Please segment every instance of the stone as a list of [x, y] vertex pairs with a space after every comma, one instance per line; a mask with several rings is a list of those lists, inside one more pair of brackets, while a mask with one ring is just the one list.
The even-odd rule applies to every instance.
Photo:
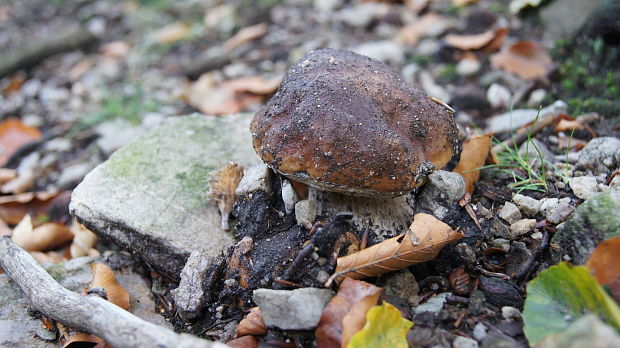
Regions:
[[465, 262], [470, 264], [474, 264], [477, 260], [477, 257], [475, 252], [471, 246], [470, 246], [466, 243], [460, 243], [455, 246], [455, 250], [460, 259]]
[[[44, 330], [40, 319], [35, 319], [29, 315], [30, 303], [19, 287], [5, 274], [0, 274], [0, 347], [22, 347], [47, 348], [58, 347], [57, 343], [44, 340], [39, 337], [44, 336], [49, 339], [56, 339], [56, 332]], [[129, 292], [131, 303], [131, 312], [139, 317], [156, 325], [172, 328], [164, 317], [155, 312], [156, 305], [149, 289], [148, 283], [143, 278], [129, 270], [130, 266], [113, 272], [119, 283]], [[105, 258], [81, 257], [59, 264], [52, 265], [45, 268], [63, 287], [73, 291], [80, 292], [85, 288], [89, 287], [93, 279], [90, 264], [94, 262], [106, 262]]]
[[612, 327], [606, 324], [594, 314], [585, 314], [576, 320], [566, 329], [559, 333], [547, 336], [537, 343], [537, 346], [548, 348], [580, 348], [584, 347], [597, 348], [613, 348], [618, 347], [618, 342], [620, 342], [620, 334]]
[[260, 307], [265, 323], [269, 327], [276, 327], [285, 330], [310, 330], [315, 328], [321, 316], [323, 310], [334, 294], [333, 290], [314, 288], [299, 288], [301, 289], [289, 290], [258, 289], [253, 291], [253, 301]]
[[486, 327], [483, 323], [479, 323], [475, 325], [472, 333], [474, 338], [479, 341], [482, 341], [487, 335], [487, 331], [488, 331]]
[[[552, 42], [561, 38], [570, 39], [586, 21], [591, 12], [602, 0], [595, 0], [584, 2], [581, 0], [563, 0], [559, 1], [554, 1], [543, 7], [539, 11], [543, 24], [545, 28], [544, 33], [544, 37], [546, 41]], [[570, 18], [569, 22], [565, 18]]]
[[444, 305], [447, 301], [447, 297], [452, 295], [452, 293], [446, 292], [445, 293], [441, 293], [429, 299], [424, 303], [413, 308], [414, 314], [424, 313], [425, 312], [436, 313], [440, 312]]
[[527, 102], [527, 105], [532, 108], [537, 108], [541, 106], [548, 92], [544, 89], [536, 89], [531, 92]]
[[457, 63], [456, 68], [456, 72], [461, 76], [470, 76], [474, 75], [480, 71], [481, 65], [480, 60], [473, 58], [463, 58]]
[[378, 285], [384, 288], [384, 294], [392, 296], [397, 296], [402, 299], [406, 300], [413, 296], [417, 295], [419, 291], [419, 287], [413, 274], [407, 269], [388, 273], [380, 277], [379, 283]]
[[519, 194], [515, 194], [512, 199], [522, 213], [526, 216], [532, 217], [536, 215], [539, 211], [542, 204], [540, 201], [530, 197]]
[[431, 73], [425, 70], [421, 70], [419, 74], [419, 82], [420, 86], [427, 94], [436, 98], [446, 103], [450, 102], [453, 96], [445, 89], [441, 86], [436, 83]]
[[546, 214], [546, 219], [553, 224], [558, 224], [565, 221], [575, 210], [574, 206], [564, 203], [560, 203], [552, 209]]
[[467, 337], [461, 336], [457, 336], [454, 340], [452, 344], [452, 348], [478, 348], [478, 343], [473, 339]]
[[447, 206], [452, 203], [458, 203], [465, 193], [465, 182], [462, 176], [457, 173], [440, 170], [432, 173], [428, 176], [427, 181], [418, 197], [418, 202], [417, 207], [422, 210], [427, 211], [440, 220], [446, 217], [449, 211]]
[[192, 251], [198, 251], [210, 258], [215, 257], [234, 242], [232, 236], [222, 230], [219, 212], [215, 203], [207, 200], [210, 176], [218, 169], [232, 161], [247, 167], [260, 162], [252, 147], [249, 126], [252, 115], [244, 114], [216, 117], [195, 114], [190, 116], [171, 118], [113, 154], [107, 161], [95, 168], [73, 192], [69, 210], [80, 222], [99, 235], [130, 251], [150, 265], [157, 271], [178, 281], [180, 273]]
[[580, 177], [575, 177], [569, 178], [569, 185], [573, 192], [578, 198], [586, 200], [594, 196], [599, 193], [599, 189], [598, 184], [595, 177], [589, 176], [582, 176]]
[[493, 83], [488, 89], [486, 95], [489, 103], [493, 108], [504, 107], [509, 106], [512, 98], [512, 94], [507, 88], [502, 85], [497, 83]]
[[[487, 127], [485, 132], [489, 132], [500, 133], [510, 131], [510, 130], [520, 128], [535, 120], [538, 114], [539, 109], [517, 109], [498, 115], [494, 116], [487, 121]], [[539, 118], [556, 115], [567, 112], [567, 104], [563, 101], [559, 100], [540, 110]]]
[[282, 194], [282, 199], [284, 203], [286, 213], [288, 214], [294, 211], [295, 205], [300, 199], [291, 184], [288, 180], [284, 180], [282, 185], [281, 196]]
[[308, 200], [301, 200], [295, 204], [295, 214], [296, 220], [299, 225], [303, 225], [314, 222], [317, 214], [317, 209], [315, 205], [312, 201]]
[[519, 148], [519, 152], [522, 157], [526, 162], [531, 163], [535, 167], [541, 167], [541, 158], [548, 163], [544, 164], [552, 163], [555, 159], [555, 155], [549, 149], [546, 144], [534, 138], [529, 141], [526, 140]]
[[353, 51], [359, 54], [367, 56], [385, 63], [389, 65], [398, 65], [403, 63], [405, 59], [404, 48], [400, 43], [389, 40], [383, 41], [375, 41], [362, 44], [351, 49]]
[[259, 190], [267, 193], [271, 193], [271, 183], [272, 171], [263, 161], [246, 170], [243, 177], [239, 183], [235, 193], [239, 196], [245, 195]]
[[206, 294], [204, 290], [204, 283], [210, 263], [209, 258], [194, 250], [190, 255], [180, 275], [181, 280], [178, 287], [171, 292], [175, 301], [177, 311], [184, 320], [190, 320], [198, 317], [201, 313], [205, 304], [206, 298]]
[[534, 219], [523, 219], [511, 224], [510, 228], [512, 240], [530, 231], [534, 228], [536, 224], [536, 220]]
[[541, 201], [540, 212], [544, 215], [545, 215], [559, 204], [559, 199], [557, 198], [552, 198], [546, 197], [539, 200]]
[[505, 221], [511, 224], [521, 219], [522, 217], [521, 213], [517, 206], [511, 202], [506, 202], [502, 208], [499, 213], [499, 217], [503, 219]]
[[525, 243], [516, 241], [511, 243], [509, 251], [506, 257], [506, 274], [514, 279], [519, 279], [527, 273], [534, 260], [535, 256], [527, 247]]
[[613, 137], [600, 137], [590, 140], [579, 153], [579, 159], [577, 163], [577, 168], [585, 170], [591, 170], [595, 175], [604, 174], [608, 174], [620, 168], [620, 139]]
[[507, 320], [511, 321], [520, 320], [522, 319], [522, 315], [521, 311], [517, 308], [510, 306], [505, 306], [501, 308], [502, 316]]
[[350, 26], [358, 28], [365, 28], [374, 20], [390, 9], [382, 4], [370, 2], [371, 3], [365, 3], [355, 6], [343, 9], [334, 14], [334, 19], [345, 23]]
[[117, 118], [110, 121], [107, 121], [95, 127], [95, 130], [99, 137], [96, 142], [99, 147], [108, 155], [109, 155], [131, 141], [135, 139], [144, 132], [144, 129], [137, 125], [131, 123], [125, 119]]
[[342, 0], [314, 0], [313, 2], [314, 8], [318, 10], [320, 12], [325, 12], [329, 13], [342, 6], [343, 2]]
[[599, 243], [606, 239], [620, 235], [620, 194], [620, 188], [615, 188], [599, 194], [587, 200], [577, 207], [575, 211], [565, 222], [558, 226], [557, 231], [550, 242], [560, 247], [557, 250], [553, 248], [551, 249], [553, 261], [557, 262], [569, 259], [575, 264], [580, 265], [586, 262], [590, 254]]

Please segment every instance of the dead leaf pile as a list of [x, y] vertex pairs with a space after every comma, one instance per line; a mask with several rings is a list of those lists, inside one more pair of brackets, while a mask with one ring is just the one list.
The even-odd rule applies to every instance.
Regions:
[[534, 79], [542, 76], [548, 73], [553, 67], [553, 63], [550, 56], [544, 47], [534, 42], [521, 40], [514, 44], [503, 49], [498, 53], [491, 56], [490, 60], [493, 67], [501, 69], [525, 79]]
[[417, 214], [409, 229], [405, 234], [389, 239], [353, 254], [338, 258], [335, 273], [331, 276], [326, 285], [329, 286], [333, 280], [342, 279], [346, 276], [356, 279], [361, 279], [375, 276], [389, 272], [403, 269], [413, 264], [434, 259], [442, 248], [447, 244], [463, 237], [462, 233], [454, 230], [448, 225], [428, 214]]
[[0, 123], [0, 167], [5, 166], [10, 157], [20, 148], [25, 145], [40, 140], [42, 136], [41, 132], [37, 128], [26, 125], [17, 119], [9, 118]]
[[500, 48], [508, 32], [507, 28], [500, 27], [498, 28], [494, 28], [478, 34], [448, 34], [445, 38], [446, 43], [461, 50], [477, 50], [482, 49], [486, 52], [491, 52]]

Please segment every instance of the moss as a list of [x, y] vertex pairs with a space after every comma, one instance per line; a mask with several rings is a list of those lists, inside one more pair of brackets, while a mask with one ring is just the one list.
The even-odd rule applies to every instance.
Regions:
[[456, 65], [452, 64], [447, 64], [440, 73], [437, 80], [441, 84], [447, 84], [456, 82], [459, 78], [459, 76], [456, 69]]
[[618, 96], [620, 92], [620, 71], [616, 60], [620, 53], [620, 47], [606, 46], [601, 38], [583, 40], [578, 44], [568, 42], [564, 40], [557, 42], [554, 54], [556, 61], [563, 61], [559, 69], [560, 79], [556, 89], [557, 94], [568, 103], [570, 113], [576, 115], [586, 112], [597, 112], [605, 116], [617, 118], [620, 116], [620, 100]]
[[67, 273], [64, 267], [64, 264], [60, 263], [62, 264], [57, 264], [53, 265], [48, 268], [47, 269], [48, 274], [58, 282], [60, 282], [66, 277]]

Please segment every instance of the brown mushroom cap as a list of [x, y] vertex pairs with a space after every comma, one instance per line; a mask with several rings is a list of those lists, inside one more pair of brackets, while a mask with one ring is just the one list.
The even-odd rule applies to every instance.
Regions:
[[403, 194], [422, 184], [424, 178], [434, 170], [442, 168], [458, 151], [458, 132], [451, 115], [446, 108], [433, 101], [419, 89], [406, 83], [386, 65], [368, 57], [344, 50], [322, 49], [311, 52], [290, 67], [277, 92], [255, 116], [251, 125], [254, 147], [259, 156], [273, 169], [290, 178], [320, 189], [364, 196], [394, 196]]

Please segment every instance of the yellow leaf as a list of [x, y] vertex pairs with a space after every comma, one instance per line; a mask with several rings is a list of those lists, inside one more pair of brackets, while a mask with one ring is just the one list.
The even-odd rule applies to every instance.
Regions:
[[406, 336], [409, 329], [413, 326], [412, 322], [402, 317], [400, 311], [392, 305], [384, 301], [382, 305], [375, 306], [368, 310], [366, 323], [364, 327], [354, 335], [348, 343], [347, 348], [383, 347], [400, 348], [407, 348], [408, 344]]

